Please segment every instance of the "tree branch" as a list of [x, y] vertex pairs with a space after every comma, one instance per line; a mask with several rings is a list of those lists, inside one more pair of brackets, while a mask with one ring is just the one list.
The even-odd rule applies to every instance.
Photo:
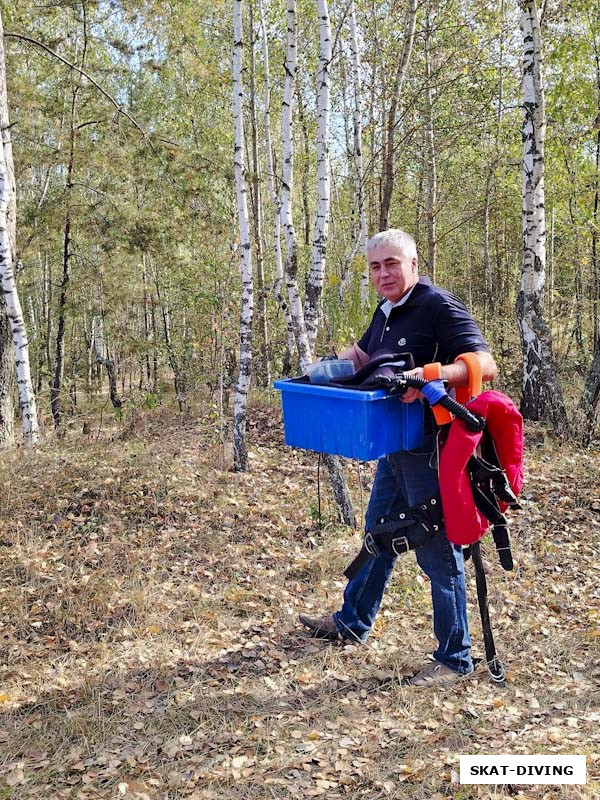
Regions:
[[14, 32], [4, 31], [4, 38], [15, 38], [33, 44], [46, 52], [51, 56], [82, 75], [116, 108], [119, 113], [124, 115], [132, 124], [152, 146], [147, 133], [131, 115], [87, 72], [66, 59], [43, 43], [36, 39], [27, 35]]

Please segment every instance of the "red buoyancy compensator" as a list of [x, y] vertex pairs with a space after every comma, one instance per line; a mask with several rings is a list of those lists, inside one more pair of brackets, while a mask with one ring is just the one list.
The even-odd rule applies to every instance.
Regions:
[[[470, 430], [460, 419], [454, 419], [450, 426], [446, 441], [440, 455], [440, 491], [444, 513], [446, 534], [451, 542], [458, 545], [468, 545], [480, 540], [490, 523], [475, 503], [472, 485], [472, 473], [469, 467], [483, 436], [489, 437], [497, 458], [498, 464], [505, 474], [513, 494], [517, 496], [523, 485], [523, 432], [522, 417], [509, 397], [495, 390], [484, 392], [466, 404], [469, 410], [483, 417], [486, 422], [485, 432]], [[499, 500], [500, 511], [504, 511], [509, 503]]]

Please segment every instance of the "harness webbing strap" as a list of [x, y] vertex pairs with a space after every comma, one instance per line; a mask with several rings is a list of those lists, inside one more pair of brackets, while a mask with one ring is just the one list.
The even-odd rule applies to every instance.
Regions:
[[422, 545], [432, 537], [441, 531], [443, 526], [443, 515], [440, 497], [437, 495], [418, 505], [393, 514], [383, 516], [365, 534], [360, 552], [343, 573], [349, 579], [353, 579], [370, 559], [384, 554], [399, 556]]
[[474, 502], [479, 511], [488, 519], [492, 526], [492, 532], [501, 565], [505, 570], [509, 571], [513, 569], [513, 562], [507, 521], [499, 506], [499, 500], [509, 503], [513, 507], [519, 507], [502, 469], [480, 458], [473, 456], [468, 463]]
[[478, 601], [483, 633], [487, 667], [492, 681], [499, 684], [505, 684], [505, 671], [502, 663], [497, 656], [491, 627], [487, 597], [487, 583], [480, 548], [480, 542], [470, 544], [470, 549], [475, 571]]

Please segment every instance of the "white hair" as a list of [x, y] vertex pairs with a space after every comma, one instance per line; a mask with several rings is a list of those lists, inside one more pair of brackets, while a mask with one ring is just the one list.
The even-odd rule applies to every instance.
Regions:
[[366, 249], [367, 257], [372, 249], [381, 246], [395, 246], [402, 250], [403, 254], [408, 257], [413, 258], [417, 258], [417, 250], [415, 241], [411, 235], [400, 229], [390, 229], [379, 232], [369, 239]]

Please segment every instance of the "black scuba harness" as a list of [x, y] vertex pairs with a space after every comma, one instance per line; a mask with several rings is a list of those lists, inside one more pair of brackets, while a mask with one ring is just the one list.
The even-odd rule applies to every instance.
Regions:
[[[513, 570], [513, 564], [507, 520], [500, 508], [500, 501], [515, 509], [519, 507], [506, 475], [498, 459], [492, 439], [485, 429], [485, 420], [467, 409], [446, 394], [439, 403], [465, 422], [471, 429], [484, 431], [480, 448], [481, 456], [472, 456], [467, 465], [474, 501], [479, 511], [489, 521], [501, 566], [506, 570]], [[437, 495], [418, 505], [380, 517], [370, 530], [366, 531], [360, 552], [343, 573], [350, 579], [354, 578], [370, 559], [383, 555], [401, 555], [424, 544], [435, 535], [445, 535], [441, 497]], [[483, 633], [487, 668], [493, 682], [500, 685], [505, 684], [505, 669], [497, 655], [492, 632], [487, 597], [487, 583], [479, 540], [462, 549], [465, 560], [472, 559], [475, 571], [478, 601]], [[410, 386], [422, 389], [427, 382], [423, 379], [401, 374], [390, 377], [386, 376], [380, 383], [391, 391], [403, 391]]]

